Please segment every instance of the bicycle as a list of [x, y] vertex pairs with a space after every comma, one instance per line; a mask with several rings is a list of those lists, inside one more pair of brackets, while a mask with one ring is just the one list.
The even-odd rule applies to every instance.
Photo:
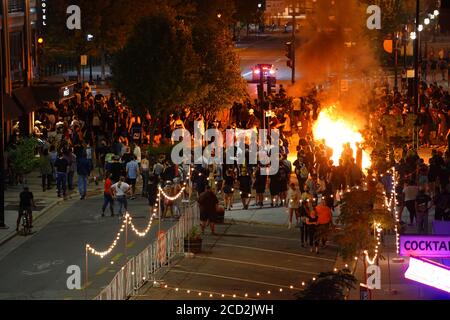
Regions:
[[31, 233], [31, 228], [29, 219], [29, 215], [31, 215], [31, 209], [22, 209], [21, 215], [22, 227], [20, 233], [24, 236], [30, 235]]

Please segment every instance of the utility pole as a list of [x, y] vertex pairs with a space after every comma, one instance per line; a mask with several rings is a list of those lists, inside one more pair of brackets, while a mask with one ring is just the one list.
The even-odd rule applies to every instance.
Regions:
[[2, 49], [0, 53], [0, 73], [1, 77], [0, 82], [0, 131], [0, 190], [0, 229], [6, 229], [9, 227], [5, 225], [5, 208], [4, 204], [5, 182], [5, 161], [4, 150], [5, 146], [4, 143], [5, 139], [4, 132], [4, 104], [3, 95], [11, 93], [10, 80], [9, 54], [10, 54], [9, 46], [8, 7], [8, 0], [1, 0], [1, 4], [3, 16], [3, 21], [0, 40]]
[[396, 34], [395, 32], [394, 44], [394, 48], [395, 52], [394, 51], [395, 67], [395, 78], [394, 89], [394, 93], [397, 93], [398, 91], [398, 39], [399, 41], [397, 32]]
[[295, 10], [293, 10], [292, 13], [293, 13], [292, 18], [292, 65], [291, 72], [292, 70], [291, 79], [292, 84], [295, 84], [296, 60], [296, 34], [295, 36], [296, 28], [296, 21]]
[[414, 113], [417, 114], [419, 110], [419, 51], [420, 33], [418, 29], [419, 24], [420, 24], [419, 20], [420, 16], [420, 0], [416, 0], [416, 15], [415, 28], [416, 38], [414, 42], [414, 96], [415, 104], [414, 109]]
[[[415, 30], [416, 38], [414, 42], [414, 114], [418, 115], [420, 105], [419, 104], [419, 48], [420, 36], [419, 27], [420, 21], [419, 23], [420, 15], [420, 0], [416, 0], [416, 11]], [[415, 125], [415, 136], [414, 141], [415, 139], [417, 150], [419, 146], [419, 139], [418, 137], [419, 127]]]

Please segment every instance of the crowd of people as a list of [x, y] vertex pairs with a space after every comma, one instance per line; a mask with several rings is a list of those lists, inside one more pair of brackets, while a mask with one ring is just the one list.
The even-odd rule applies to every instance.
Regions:
[[[114, 216], [114, 199], [120, 204], [119, 215], [128, 207], [127, 198], [134, 200], [138, 194], [147, 198], [150, 207], [156, 203], [159, 185], [169, 197], [175, 195], [185, 186], [185, 194], [194, 193], [201, 199], [204, 192], [210, 191], [221, 198], [225, 210], [232, 210], [236, 194], [240, 197], [244, 211], [251, 206], [263, 208], [267, 199], [270, 207], [286, 207], [290, 214], [289, 229], [293, 226], [294, 216], [305, 237], [312, 234], [310, 245], [318, 250], [315, 231], [321, 229], [318, 234], [325, 234], [332, 224], [331, 213], [337, 204], [336, 197], [341, 191], [370, 181], [372, 172], [364, 174], [362, 166], [362, 146], [346, 144], [338, 164], [333, 162], [333, 150], [322, 141], [314, 140], [312, 126], [321, 111], [320, 99], [321, 89], [314, 86], [304, 96], [291, 98], [287, 96], [282, 84], [277, 93], [266, 97], [265, 102], [245, 100], [235, 103], [231, 110], [229, 125], [216, 121], [207, 124], [201, 115], [186, 108], [169, 116], [165, 125], [160, 118], [152, 118], [148, 111], [143, 117], [133, 114], [124, 97], [112, 94], [108, 97], [93, 94], [87, 85], [73, 99], [58, 105], [51, 103], [37, 113], [34, 135], [42, 141], [40, 163], [43, 191], [49, 190], [55, 182], [58, 196], [63, 197], [75, 187], [74, 174], [78, 176], [78, 187], [81, 201], [86, 198], [88, 181], [104, 181], [104, 203], [102, 207], [102, 217], [108, 207]], [[278, 129], [280, 133], [279, 158], [279, 170], [271, 177], [263, 173], [268, 168], [260, 163], [249, 165], [248, 156], [250, 145], [246, 139], [243, 151], [235, 145], [235, 154], [244, 153], [247, 160], [245, 165], [232, 164], [174, 165], [167, 155], [156, 154], [152, 156], [146, 149], [152, 135], [156, 145], [175, 144], [171, 139], [172, 131], [179, 128], [194, 131], [194, 121], [198, 121], [204, 127], [222, 130], [226, 142], [226, 129]], [[427, 230], [420, 206], [413, 206], [411, 200], [436, 204], [436, 219], [448, 219], [450, 204], [447, 199], [450, 170], [450, 154], [434, 150], [428, 166], [413, 148], [406, 148], [397, 166], [400, 177], [398, 194], [405, 194], [404, 198], [399, 198], [411, 215], [411, 223], [417, 222], [422, 231]], [[416, 124], [421, 127], [422, 142], [426, 145], [431, 136], [441, 143], [448, 141], [450, 95], [442, 87], [422, 83], [421, 110]], [[372, 111], [370, 125], [381, 130], [375, 130], [383, 139], [386, 135], [379, 115], [398, 115], [400, 120], [414, 111], [407, 96], [386, 90], [373, 92], [369, 107]], [[179, 200], [163, 199], [163, 218], [179, 216]], [[203, 220], [214, 221], [214, 216], [203, 215]], [[292, 138], [293, 132], [299, 136], [298, 145]], [[137, 190], [137, 181], [142, 180], [142, 190]], [[296, 157], [290, 161], [288, 155], [296, 153]], [[389, 182], [380, 181], [388, 189]], [[266, 151], [269, 156], [272, 150], [269, 146]], [[434, 118], [437, 122], [436, 126], [431, 125]]]

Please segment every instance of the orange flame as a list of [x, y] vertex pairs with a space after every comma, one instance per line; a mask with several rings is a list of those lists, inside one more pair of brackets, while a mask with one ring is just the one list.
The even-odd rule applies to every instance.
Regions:
[[[331, 106], [321, 111], [317, 120], [313, 126], [313, 132], [315, 140], [325, 140], [325, 144], [329, 147], [333, 149], [333, 154], [332, 159], [337, 166], [343, 150], [343, 144], [349, 143], [354, 152], [353, 157], [356, 158], [356, 143], [362, 143], [364, 140], [356, 125], [352, 124], [340, 117], [338, 117], [335, 111], [335, 106]], [[365, 151], [363, 151], [363, 159], [362, 164], [364, 170], [371, 166], [370, 155]]]

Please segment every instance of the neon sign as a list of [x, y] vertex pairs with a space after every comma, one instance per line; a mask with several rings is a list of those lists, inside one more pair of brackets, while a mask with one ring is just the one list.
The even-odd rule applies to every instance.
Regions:
[[405, 274], [405, 278], [442, 290], [450, 294], [450, 268], [427, 259], [422, 259], [411, 257], [410, 260], [409, 267]]
[[437, 257], [450, 257], [450, 236], [442, 235], [443, 236], [411, 235], [401, 235], [400, 238], [400, 255], [405, 256]]
[[43, 26], [47, 26], [46, 21], [47, 23], [47, 15], [46, 17], [47, 11], [46, 13], [47, 7], [47, 0], [41, 0], [42, 17], [42, 24]]

